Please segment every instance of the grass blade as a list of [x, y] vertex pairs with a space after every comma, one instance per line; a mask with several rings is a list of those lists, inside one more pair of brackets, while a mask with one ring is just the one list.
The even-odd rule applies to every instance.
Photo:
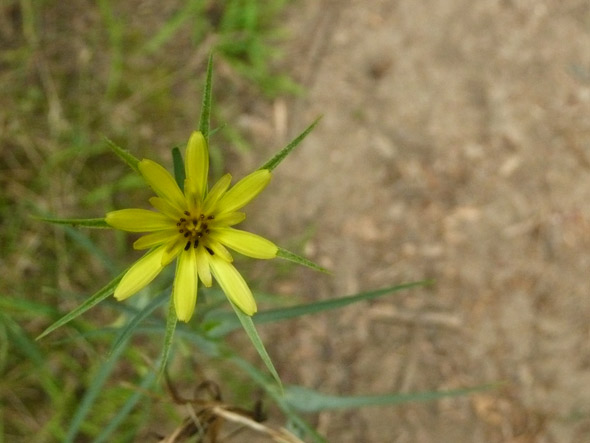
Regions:
[[57, 313], [56, 309], [42, 303], [18, 297], [12, 297], [0, 294], [0, 312], [6, 313], [12, 310], [17, 311], [25, 315], [39, 316], [42, 315], [53, 315]]
[[99, 435], [94, 441], [94, 443], [100, 443], [108, 441], [111, 434], [120, 426], [124, 419], [128, 416], [140, 399], [144, 396], [144, 392], [149, 389], [156, 379], [156, 374], [150, 371], [146, 375], [139, 386], [139, 389], [134, 393], [129, 398], [114, 417], [109, 422]]
[[71, 421], [67, 434], [64, 441], [66, 443], [74, 442], [80, 428], [94, 403], [98, 397], [108, 377], [113, 370], [121, 354], [127, 346], [119, 346], [117, 350], [100, 366], [95, 374], [90, 378], [91, 382]]
[[120, 274], [76, 308], [61, 318], [46, 329], [35, 339], [39, 340], [47, 335], [85, 312], [111, 295], [119, 282], [123, 277], [127, 271], [127, 269]]
[[62, 392], [60, 388], [57, 380], [55, 380], [49, 369], [47, 364], [48, 360], [47, 356], [43, 354], [37, 343], [32, 340], [24, 329], [16, 322], [11, 318], [0, 312], [0, 322], [6, 326], [9, 339], [8, 343], [12, 345], [14, 349], [17, 349], [26, 356], [28, 360], [32, 363], [36, 370], [36, 375], [44, 391], [48, 393], [53, 401], [59, 399]]
[[278, 384], [281, 390], [283, 389], [282, 383], [278, 374], [267, 352], [261, 339], [257, 332], [251, 317], [245, 314], [231, 302], [231, 304], [246, 333], [269, 371]]
[[186, 2], [184, 8], [181, 9], [168, 20], [163, 25], [144, 46], [141, 51], [150, 55], [160, 49], [167, 42], [174, 37], [176, 33], [180, 30], [185, 22], [193, 17], [198, 17], [200, 11], [203, 7], [204, 3], [200, 1], [191, 0]]
[[280, 247], [279, 246], [277, 256], [281, 258], [285, 259], [321, 272], [330, 274], [330, 271], [322, 267], [307, 259]]
[[296, 146], [300, 144], [303, 140], [315, 127], [318, 124], [322, 117], [319, 117], [304, 131], [262, 166], [258, 169], [267, 169], [272, 171], [274, 169], [289, 155]]

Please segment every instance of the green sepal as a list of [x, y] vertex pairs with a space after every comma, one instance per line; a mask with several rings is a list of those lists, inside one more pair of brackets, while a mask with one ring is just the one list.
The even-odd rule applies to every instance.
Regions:
[[184, 189], [185, 175], [185, 169], [183, 160], [182, 155], [178, 147], [174, 147], [172, 150], [173, 163], [174, 171], [174, 176], [177, 183], [180, 189]]
[[175, 331], [177, 323], [177, 317], [173, 297], [170, 297], [170, 301], [168, 311], [164, 343], [160, 359], [158, 371], [158, 379], [160, 379], [164, 373], [172, 346]]
[[315, 127], [318, 124], [322, 117], [320, 116], [304, 131], [287, 145], [282, 149], [274, 156], [258, 169], [267, 169], [271, 171], [277, 167], [292, 151], [296, 146], [300, 144], [303, 140]]
[[83, 303], [47, 328], [35, 339], [38, 340], [44, 337], [58, 328], [64, 325], [85, 312], [111, 295], [112, 295], [116, 287], [127, 271], [126, 269], [101, 289], [94, 294]]
[[213, 59], [213, 55], [211, 52], [208, 59], [206, 78], [206, 81], [203, 93], [201, 112], [199, 122], [199, 130], [203, 135], [206, 141], [209, 142], [210, 121], [212, 98], [211, 89], [212, 91], [212, 77]]
[[440, 391], [430, 391], [411, 393], [403, 393], [376, 395], [339, 396], [321, 393], [317, 391], [299, 386], [287, 386], [285, 393], [285, 398], [287, 403], [300, 412], [311, 413], [329, 410], [357, 408], [371, 406], [380, 406], [395, 405], [403, 403], [431, 401], [451, 397], [464, 396], [472, 393], [490, 389], [499, 386], [496, 384], [492, 384], [468, 388]]
[[285, 249], [280, 247], [278, 247], [277, 257], [279, 257], [299, 264], [324, 273], [330, 274], [331, 272], [324, 268], [307, 259]]
[[138, 167], [139, 160], [128, 151], [120, 147], [112, 141], [105, 137], [105, 139], [112, 151], [132, 169], [136, 172], [141, 175], [140, 171]]
[[47, 222], [55, 224], [66, 225], [74, 227], [81, 227], [103, 229], [112, 229], [112, 227], [106, 223], [105, 218], [76, 219], [49, 218], [47, 217], [34, 216], [36, 219]]
[[269, 371], [279, 386], [282, 394], [283, 390], [283, 386], [277, 371], [276, 370], [268, 353], [265, 348], [263, 343], [256, 329], [251, 317], [242, 312], [237, 306], [230, 302], [237, 316], [241, 323], [243, 328], [266, 366]]

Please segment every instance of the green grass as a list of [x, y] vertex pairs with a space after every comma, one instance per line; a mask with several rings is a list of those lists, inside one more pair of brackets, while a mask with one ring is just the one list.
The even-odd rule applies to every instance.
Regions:
[[[140, 188], [142, 183], [111, 154], [105, 136], [138, 155], [166, 159], [170, 147], [185, 144], [188, 133], [198, 125], [201, 89], [208, 53], [213, 50], [226, 76], [216, 78], [214, 125], [219, 125], [253, 98], [293, 92], [295, 84], [272, 68], [280, 55], [276, 46], [284, 36], [277, 21], [286, 1], [224, 1], [151, 2], [116, 2], [112, 0], [81, 2], [10, 0], [0, 6], [0, 87], [3, 92], [0, 103], [0, 263], [5, 271], [0, 283], [0, 441], [65, 441], [76, 434], [90, 440], [101, 433], [137, 391], [133, 386], [150, 385], [147, 374], [152, 373], [162, 340], [145, 341], [139, 351], [129, 347], [119, 348], [125, 357], [105, 369], [108, 353], [116, 334], [85, 336], [100, 325], [125, 322], [129, 314], [107, 302], [40, 342], [33, 339], [56, 318], [77, 306], [131, 261], [127, 238], [119, 233], [104, 233], [52, 226], [33, 219], [30, 215], [102, 217], [110, 208], [134, 204], [126, 196], [148, 197], [144, 192], [126, 192]], [[130, 407], [129, 416], [123, 418], [130, 441], [146, 432], [145, 423], [161, 415], [172, 428], [182, 419], [157, 383], [153, 390], [163, 401], [143, 397], [140, 411]], [[91, 407], [91, 416], [77, 412], [85, 400]], [[217, 155], [216, 169], [223, 170], [224, 157]], [[225, 114], [223, 103], [231, 100], [231, 113]], [[91, 385], [103, 373], [104, 385]], [[89, 388], [93, 386], [101, 393], [94, 399]], [[125, 441], [119, 428], [117, 441]], [[150, 403], [157, 405], [150, 416]], [[235, 94], [244, 100], [235, 104]]]

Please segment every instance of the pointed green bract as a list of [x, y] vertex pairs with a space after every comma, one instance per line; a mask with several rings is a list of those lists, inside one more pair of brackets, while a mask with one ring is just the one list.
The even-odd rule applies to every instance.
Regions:
[[231, 304], [246, 333], [269, 371], [279, 386], [282, 393], [283, 390], [283, 386], [277, 371], [276, 370], [269, 355], [266, 350], [262, 341], [258, 334], [251, 317], [245, 314], [231, 301]]
[[167, 363], [172, 346], [175, 331], [178, 319], [176, 314], [173, 297], [170, 297], [169, 307], [168, 312], [166, 326], [164, 343], [160, 359], [158, 373], [158, 378], [161, 378], [164, 373]]
[[113, 152], [129, 166], [133, 170], [138, 173], [140, 172], [138, 166], [139, 160], [128, 151], [120, 147], [112, 141], [105, 137], [105, 139]]
[[278, 249], [277, 256], [282, 258], [296, 263], [324, 273], [330, 274], [330, 271], [322, 267], [307, 259], [287, 250], [283, 248], [279, 247]]
[[106, 223], [105, 218], [74, 219], [53, 218], [34, 216], [36, 219], [47, 222], [55, 224], [66, 225], [74, 227], [81, 227], [101, 229], [112, 229], [112, 227]]
[[211, 53], [208, 59], [206, 81], [204, 90], [203, 95], [201, 113], [199, 123], [199, 129], [208, 143], [209, 138], [211, 107], [212, 97], [211, 93], [212, 87], [212, 76], [213, 58], [213, 54]]
[[114, 293], [115, 288], [128, 270], [126, 269], [101, 289], [94, 294], [79, 306], [61, 318], [46, 329], [35, 339], [38, 340], [44, 337], [56, 329], [64, 325], [85, 312]]
[[174, 171], [174, 175], [176, 182], [181, 189], [183, 188], [185, 179], [186, 178], [185, 173], [185, 169], [183, 160], [182, 155], [178, 147], [174, 147], [172, 150], [173, 164]]
[[262, 166], [258, 169], [267, 169], [271, 171], [277, 167], [292, 151], [296, 147], [300, 144], [303, 140], [315, 127], [318, 124], [322, 117], [318, 117], [310, 126], [292, 141]]

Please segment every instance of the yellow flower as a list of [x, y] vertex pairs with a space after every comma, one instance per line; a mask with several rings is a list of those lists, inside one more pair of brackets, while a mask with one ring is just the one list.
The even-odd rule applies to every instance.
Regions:
[[246, 314], [253, 315], [257, 309], [255, 301], [247, 284], [232, 263], [233, 259], [226, 247], [253, 258], [268, 259], [276, 257], [278, 249], [272, 242], [257, 235], [230, 227], [243, 221], [246, 214], [237, 211], [258, 195], [270, 183], [271, 171], [264, 169], [258, 170], [247, 176], [230, 188], [231, 174], [226, 174], [211, 189], [207, 189], [209, 162], [207, 143], [201, 132], [193, 132], [186, 147], [184, 192], [180, 189], [172, 175], [162, 166], [148, 159], [141, 160], [138, 165], [139, 171], [157, 196], [149, 199], [156, 211], [141, 209], [126, 209], [109, 212], [106, 216], [106, 221], [111, 227], [130, 232], [148, 232], [134, 243], [134, 249], [151, 249], [131, 267], [121, 280], [114, 293], [116, 299], [123, 300], [136, 293], [151, 282], [162, 270], [176, 258], [176, 271], [173, 287], [173, 299], [178, 319], [187, 322], [192, 317], [196, 303], [198, 278], [205, 286], [210, 287], [214, 276], [228, 298]]

